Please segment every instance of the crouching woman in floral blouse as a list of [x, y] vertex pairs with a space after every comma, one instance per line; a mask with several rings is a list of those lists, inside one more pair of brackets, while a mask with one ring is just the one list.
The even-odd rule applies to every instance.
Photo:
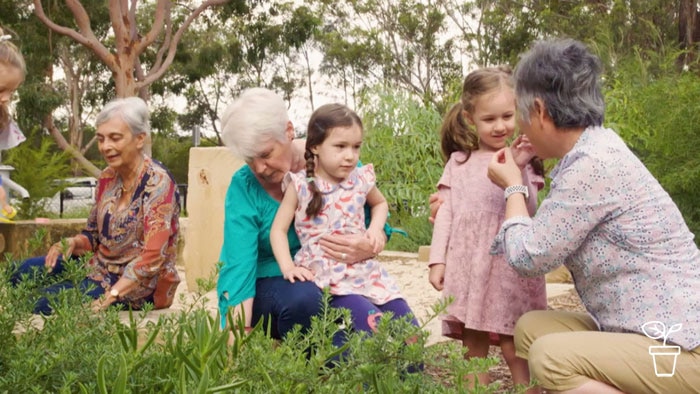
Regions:
[[527, 313], [518, 320], [515, 330], [516, 354], [528, 360], [531, 374], [547, 392], [586, 393], [692, 393], [700, 387], [700, 253], [680, 212], [669, 195], [615, 132], [603, 126], [604, 104], [600, 78], [600, 60], [581, 43], [573, 40], [550, 40], [536, 43], [519, 61], [514, 76], [520, 129], [528, 138], [538, 157], [561, 159], [550, 174], [552, 187], [534, 217], [530, 218], [522, 188], [522, 175], [508, 149], [496, 153], [488, 169], [491, 180], [506, 190], [506, 219], [497, 235], [492, 252], [505, 254], [507, 262], [523, 276], [541, 275], [563, 263], [572, 273], [576, 289], [588, 313], [560, 311], [535, 311]]
[[[116, 303], [134, 309], [141, 309], [145, 303], [152, 303], [156, 309], [167, 308], [172, 304], [175, 291], [180, 281], [175, 265], [180, 206], [176, 183], [166, 168], [143, 153], [143, 147], [150, 134], [149, 111], [145, 101], [133, 97], [113, 100], [103, 108], [96, 120], [98, 147], [108, 166], [100, 175], [97, 186], [95, 202], [88, 219], [86, 228], [79, 234], [56, 243], [51, 246], [46, 256], [31, 258], [22, 263], [10, 279], [15, 284], [46, 269], [52, 274], [58, 274], [64, 270], [63, 256], [79, 257], [89, 252], [94, 253], [87, 263], [89, 274], [77, 285], [87, 296], [93, 299], [92, 310], [102, 310]], [[44, 295], [35, 303], [34, 314], [52, 314], [51, 296], [74, 285], [69, 282], [61, 282], [44, 289]]]

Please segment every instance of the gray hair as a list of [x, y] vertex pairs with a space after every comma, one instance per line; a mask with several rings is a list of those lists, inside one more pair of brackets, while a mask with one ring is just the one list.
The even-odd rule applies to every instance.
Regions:
[[516, 101], [521, 118], [528, 123], [530, 119], [530, 113], [537, 98], [542, 99], [549, 114], [557, 128], [574, 128], [603, 125], [605, 105], [600, 83], [602, 68], [599, 58], [590, 52], [583, 43], [570, 39], [550, 39], [536, 42], [529, 51], [522, 55], [514, 73]]
[[126, 123], [133, 135], [144, 134], [150, 137], [150, 114], [148, 106], [145, 101], [138, 97], [129, 97], [127, 98], [118, 98], [113, 100], [106, 104], [97, 116], [96, 121], [96, 127], [97, 127], [117, 117]]
[[237, 156], [248, 161], [257, 155], [260, 144], [270, 139], [282, 141], [285, 139], [285, 132], [289, 120], [286, 106], [282, 98], [271, 90], [263, 88], [251, 88], [246, 90], [232, 103], [226, 108], [221, 118], [222, 130], [222, 139], [225, 145]]

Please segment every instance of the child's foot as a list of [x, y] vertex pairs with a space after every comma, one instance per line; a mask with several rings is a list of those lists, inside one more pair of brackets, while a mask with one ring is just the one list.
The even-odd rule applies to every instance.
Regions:
[[8, 205], [0, 211], [0, 215], [4, 218], [8, 220], [9, 220], [13, 219], [16, 215], [17, 214], [17, 210], [13, 207]]

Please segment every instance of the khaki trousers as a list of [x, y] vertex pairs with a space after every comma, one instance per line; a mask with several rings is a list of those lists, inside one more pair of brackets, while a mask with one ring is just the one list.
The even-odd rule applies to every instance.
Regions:
[[515, 334], [516, 355], [528, 360], [531, 375], [544, 389], [558, 391], [574, 389], [591, 380], [603, 382], [626, 393], [700, 393], [700, 346], [690, 351], [680, 349], [680, 354], [659, 354], [652, 356], [649, 351], [654, 352], [662, 343], [640, 334], [628, 333], [612, 333], [599, 331], [593, 319], [585, 313], [558, 311], [532, 311], [523, 315], [516, 323]]

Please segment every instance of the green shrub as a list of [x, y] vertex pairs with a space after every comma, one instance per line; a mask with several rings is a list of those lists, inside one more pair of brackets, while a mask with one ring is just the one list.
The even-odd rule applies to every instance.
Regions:
[[[332, 338], [341, 328], [340, 322], [349, 321], [349, 312], [326, 306], [322, 315], [313, 318], [310, 331], [303, 335], [296, 329], [283, 341], [276, 341], [264, 334], [270, 327], [256, 326], [249, 335], [245, 333], [242, 324], [229, 320], [228, 330], [219, 330], [219, 318], [206, 311], [204, 295], [198, 294], [187, 309], [163, 315], [155, 323], [146, 319], [147, 311], [128, 313], [128, 322], [122, 323], [116, 309], [112, 308], [102, 313], [91, 313], [88, 299], [76, 290], [64, 291], [54, 298], [54, 314], [49, 317], [31, 316], [30, 311], [41, 288], [53, 280], [45, 275], [35, 275], [16, 287], [2, 286], [0, 298], [0, 392], [113, 393], [141, 392], [154, 393], [205, 393], [228, 392], [257, 393], [343, 393], [359, 391], [381, 393], [426, 393], [463, 392], [465, 375], [483, 371], [497, 361], [493, 359], [466, 362], [463, 358], [464, 350], [455, 340], [426, 347], [428, 332], [403, 320], [382, 320], [375, 335], [369, 338], [357, 333], [348, 334], [348, 343], [341, 349], [333, 347]], [[84, 261], [72, 261], [63, 279], [77, 282], [86, 276]], [[421, 366], [430, 371], [440, 371], [441, 380], [423, 371], [408, 373], [409, 369]], [[12, 269], [8, 263], [0, 271], [0, 281], [7, 282]], [[444, 302], [434, 307], [432, 319], [446, 308]], [[497, 385], [479, 388], [480, 392], [495, 392]], [[235, 339], [232, 346], [226, 346], [230, 333]], [[37, 321], [43, 324], [43, 328], [34, 328]]]
[[391, 215], [389, 222], [392, 226], [402, 228], [408, 232], [410, 238], [393, 237], [389, 248], [416, 252], [419, 246], [429, 244], [432, 230], [428, 220], [428, 197], [436, 191], [436, 185], [442, 173], [443, 165], [440, 151], [439, 128], [443, 117], [436, 110], [426, 107], [406, 94], [377, 90], [368, 93], [359, 108], [366, 130], [362, 153], [362, 162], [374, 164], [377, 177], [377, 184], [389, 203]]
[[27, 190], [31, 196], [19, 204], [19, 218], [25, 219], [48, 216], [45, 198], [52, 196], [60, 190], [60, 186], [52, 181], [63, 178], [69, 173], [68, 154], [61, 152], [55, 152], [54, 145], [50, 138], [42, 138], [38, 137], [39, 130], [35, 130], [27, 136], [27, 141], [4, 153], [3, 162], [16, 168], [11, 175], [12, 179]]

